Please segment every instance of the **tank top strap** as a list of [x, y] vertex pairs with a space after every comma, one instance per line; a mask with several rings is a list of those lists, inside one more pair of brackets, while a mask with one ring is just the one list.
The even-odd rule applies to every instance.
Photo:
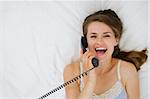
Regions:
[[119, 60], [117, 66], [117, 72], [118, 80], [121, 80], [120, 68], [121, 60]]

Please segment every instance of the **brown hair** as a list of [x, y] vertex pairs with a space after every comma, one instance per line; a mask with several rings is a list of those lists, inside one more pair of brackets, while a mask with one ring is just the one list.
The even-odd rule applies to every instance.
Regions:
[[[91, 23], [96, 21], [105, 23], [107, 25], [112, 29], [115, 34], [115, 37], [118, 39], [120, 39], [122, 35], [123, 31], [123, 27], [122, 22], [118, 16], [113, 10], [109, 9], [107, 10], [101, 10], [94, 13], [86, 17], [85, 21], [84, 19], [83, 28], [83, 33], [85, 37], [86, 37], [88, 25]], [[146, 51], [147, 53], [147, 49], [146, 49], [142, 51], [129, 51], [131, 52], [120, 51], [120, 49], [118, 45], [116, 47], [115, 45], [114, 51], [112, 57], [117, 58], [130, 62], [135, 65], [136, 69], [139, 70], [140, 70], [140, 66], [145, 62], [146, 62], [147, 58]]]

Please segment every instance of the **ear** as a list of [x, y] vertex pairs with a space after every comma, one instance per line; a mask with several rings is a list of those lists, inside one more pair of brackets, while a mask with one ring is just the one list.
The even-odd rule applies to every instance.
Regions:
[[116, 47], [119, 43], [119, 39], [118, 38], [114, 39], [117, 41], [115, 41], [115, 45]]

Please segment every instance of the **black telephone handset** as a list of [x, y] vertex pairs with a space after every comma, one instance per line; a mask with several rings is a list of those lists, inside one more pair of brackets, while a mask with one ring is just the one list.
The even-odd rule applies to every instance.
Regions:
[[[81, 39], [81, 48], [83, 49], [83, 53], [84, 53], [88, 50], [85, 49], [89, 46], [88, 45], [86, 37], [82, 36]], [[92, 60], [92, 63], [94, 67], [97, 67], [99, 65], [99, 61], [95, 56]]]
[[[37, 99], [43, 99], [55, 92], [71, 84], [80, 79], [80, 78], [85, 76], [86, 74], [87, 76], [87, 73], [99, 65], [99, 61], [95, 56], [92, 60], [92, 63], [94, 67], [90, 69], [85, 72], [84, 72], [71, 80], [70, 80], [59, 86], [47, 93], [39, 98]], [[81, 40], [81, 46], [83, 50], [83, 54], [84, 53], [88, 50], [85, 49], [89, 46], [88, 45], [86, 37], [83, 37], [82, 35]]]

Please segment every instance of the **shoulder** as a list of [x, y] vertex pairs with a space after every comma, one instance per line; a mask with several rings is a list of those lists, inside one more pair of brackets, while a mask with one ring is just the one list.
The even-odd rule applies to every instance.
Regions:
[[138, 73], [136, 69], [135, 65], [132, 64], [132, 63], [125, 61], [122, 60], [120, 66], [121, 64], [121, 69], [120, 67], [121, 72], [121, 76], [124, 83], [124, 84], [128, 84], [126, 83], [131, 80], [137, 79], [138, 75]]
[[122, 70], [123, 68], [126, 72], [137, 71], [135, 65], [129, 62], [122, 60], [121, 59], [121, 64]]
[[70, 80], [72, 78], [78, 75], [80, 72], [79, 73], [80, 68], [79, 65], [80, 67], [80, 62], [81, 61], [77, 60], [73, 62], [72, 63], [67, 65], [64, 69], [64, 80], [67, 81], [65, 80]]
[[140, 95], [139, 80], [138, 72], [137, 71], [135, 67], [132, 63], [124, 61], [122, 61], [121, 64], [121, 73], [122, 79], [121, 79], [123, 82], [123, 84], [125, 88], [128, 95], [128, 98], [133, 99], [139, 99]]
[[121, 65], [120, 63], [121, 67], [121, 71], [124, 73], [129, 74], [137, 73], [137, 71], [135, 65], [129, 62], [121, 60]]

